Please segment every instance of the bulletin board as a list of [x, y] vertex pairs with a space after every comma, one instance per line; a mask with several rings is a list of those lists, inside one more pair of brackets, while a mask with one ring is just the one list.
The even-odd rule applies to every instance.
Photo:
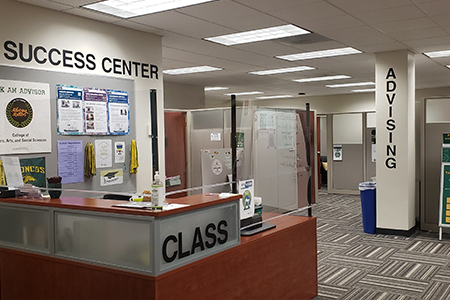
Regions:
[[[95, 176], [90, 178], [83, 177], [83, 182], [63, 184], [63, 188], [69, 189], [92, 190], [99, 191], [122, 192], [124, 193], [136, 191], [136, 174], [130, 174], [130, 157], [129, 153], [131, 141], [135, 139], [134, 86], [134, 81], [131, 79], [126, 79], [103, 76], [67, 73], [16, 67], [4, 66], [0, 66], [0, 79], [17, 81], [41, 83], [49, 85], [50, 97], [51, 148], [51, 152], [42, 153], [14, 154], [20, 158], [28, 158], [45, 157], [46, 165], [46, 177], [58, 176], [58, 146], [65, 145], [68, 150], [73, 148], [66, 145], [72, 142], [79, 148], [81, 143], [84, 155], [84, 148], [89, 141], [94, 145], [99, 143], [104, 144], [111, 145], [112, 160], [108, 167], [98, 168]], [[84, 87], [90, 87], [98, 89], [123, 92], [127, 93], [129, 109], [126, 113], [130, 121], [129, 126], [126, 130], [127, 134], [83, 135], [64, 135], [58, 134], [57, 113], [57, 105], [58, 101], [57, 90], [57, 85]], [[124, 174], [119, 183], [106, 185], [101, 180], [101, 174], [113, 174]], [[119, 145], [124, 155], [124, 161], [115, 159], [114, 154], [116, 144]]]

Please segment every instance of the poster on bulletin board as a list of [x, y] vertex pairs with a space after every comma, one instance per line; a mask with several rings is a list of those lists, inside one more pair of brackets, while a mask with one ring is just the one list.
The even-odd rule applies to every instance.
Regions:
[[50, 107], [50, 97], [49, 84], [41, 83], [18, 81], [4, 80], [0, 80], [0, 154], [17, 154], [40, 153], [51, 152], [51, 132]]

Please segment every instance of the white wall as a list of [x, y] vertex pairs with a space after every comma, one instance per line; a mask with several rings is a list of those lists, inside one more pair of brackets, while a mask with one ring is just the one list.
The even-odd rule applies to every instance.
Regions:
[[[152, 169], [151, 154], [151, 141], [147, 134], [146, 126], [149, 122], [150, 111], [149, 98], [149, 89], [157, 89], [159, 124], [164, 124], [163, 102], [162, 49], [160, 37], [155, 35], [100, 22], [93, 20], [9, 0], [2, 0], [0, 12], [0, 39], [2, 47], [0, 58], [0, 64], [38, 69], [52, 70], [62, 72], [131, 78], [135, 81], [136, 121], [136, 138], [138, 146], [140, 167], [137, 176], [137, 191], [147, 188], [151, 185]], [[55, 66], [49, 63], [40, 64], [34, 61], [30, 62], [23, 62], [19, 59], [13, 60], [6, 59], [5, 41], [13, 41], [18, 44], [23, 43], [28, 51], [28, 45], [42, 46], [48, 50], [52, 48], [69, 50], [86, 54], [90, 53], [95, 56], [96, 67], [93, 71], [85, 67], [80, 69], [73, 67]], [[159, 67], [159, 74], [158, 79], [145, 78], [140, 75], [121, 75], [106, 73], [102, 70], [101, 63], [103, 57], [116, 58], [155, 65]], [[165, 174], [164, 165], [164, 146], [162, 142], [159, 146], [161, 174]], [[158, 126], [159, 136], [164, 136], [164, 126]], [[38, 52], [40, 59], [45, 58], [45, 52]], [[40, 82], [38, 77], [35, 82]]]

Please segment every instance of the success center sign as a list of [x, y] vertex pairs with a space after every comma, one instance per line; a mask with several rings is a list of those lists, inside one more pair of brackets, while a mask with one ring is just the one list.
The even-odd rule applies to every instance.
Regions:
[[0, 80], [0, 129], [0, 154], [42, 153], [47, 152], [51, 152], [51, 140], [50, 99], [49, 84], [17, 81]]

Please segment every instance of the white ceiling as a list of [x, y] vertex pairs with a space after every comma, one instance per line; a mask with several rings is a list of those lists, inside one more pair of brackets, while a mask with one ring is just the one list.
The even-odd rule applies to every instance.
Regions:
[[[444, 66], [450, 63], [450, 58], [428, 59], [422, 52], [450, 49], [450, 0], [220, 0], [169, 11], [127, 19], [123, 19], [87, 10], [79, 6], [97, 2], [93, 0], [17, 0], [23, 2], [159, 35], [163, 36], [163, 69], [170, 69], [206, 65], [223, 68], [225, 70], [199, 74], [165, 75], [164, 80], [192, 85], [229, 87], [226, 93], [250, 91], [263, 91], [266, 96], [284, 94], [297, 95], [300, 91], [309, 96], [350, 93], [351, 88], [327, 88], [324, 84], [369, 81], [375, 81], [375, 53], [396, 50], [407, 49], [416, 54], [416, 88], [423, 88], [449, 86], [450, 70]], [[233, 46], [225, 46], [202, 40], [202, 38], [281, 25], [291, 23], [315, 33], [286, 40], [273, 40]], [[364, 54], [290, 62], [275, 58], [274, 56], [349, 46], [361, 50]], [[267, 76], [250, 75], [246, 72], [296, 66], [311, 65], [315, 70]], [[351, 79], [336, 80], [331, 82], [299, 83], [290, 80], [308, 77], [314, 77], [339, 74], [350, 75]], [[229, 98], [224, 91], [206, 92], [208, 96]], [[254, 95], [246, 98], [253, 99]]]

